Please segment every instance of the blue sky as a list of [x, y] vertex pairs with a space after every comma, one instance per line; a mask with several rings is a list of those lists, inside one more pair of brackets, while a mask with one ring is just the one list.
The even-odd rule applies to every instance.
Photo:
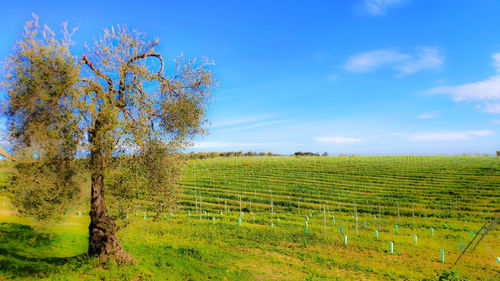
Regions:
[[40, 16], [40, 21], [56, 29], [64, 21], [80, 28], [73, 38], [80, 46], [98, 36], [103, 28], [119, 24], [143, 30], [152, 37], [160, 37], [160, 51], [164, 57], [173, 59], [182, 52], [187, 57], [207, 56], [215, 60], [214, 72], [220, 80], [220, 88], [216, 90], [207, 116], [210, 121], [209, 135], [196, 138], [191, 151], [270, 151], [280, 153], [303, 151], [364, 154], [431, 154], [494, 153], [500, 146], [500, 1], [441, 1], [407, 0], [353, 0], [347, 1], [103, 1], [3, 1], [0, 13], [0, 56], [7, 56], [32, 11]]

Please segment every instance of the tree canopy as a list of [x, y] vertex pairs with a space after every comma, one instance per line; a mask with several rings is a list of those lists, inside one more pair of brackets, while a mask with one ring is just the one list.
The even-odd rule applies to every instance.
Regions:
[[3, 84], [7, 92], [6, 110], [10, 138], [17, 164], [12, 186], [16, 194], [15, 203], [21, 213], [43, 220], [47, 220], [65, 212], [80, 192], [83, 182], [89, 178], [91, 183], [89, 241], [89, 253], [98, 255], [102, 258], [111, 256], [119, 260], [130, 260], [115, 238], [116, 225], [106, 209], [104, 191], [109, 190], [115, 200], [122, 201], [122, 206], [129, 205], [134, 194], [150, 195], [146, 201], [159, 203], [172, 202], [175, 182], [181, 171], [181, 158], [176, 154], [187, 146], [195, 135], [203, 133], [204, 117], [211, 92], [217, 83], [211, 70], [213, 62], [206, 58], [188, 60], [181, 55], [171, 63], [167, 63], [157, 51], [158, 39], [149, 40], [145, 33], [122, 26], [104, 29], [102, 34], [91, 46], [85, 45], [85, 53], [78, 55], [73, 54], [71, 36], [76, 30], [68, 31], [66, 23], [62, 25], [62, 31], [59, 36], [47, 26], [41, 27], [35, 15], [32, 20], [26, 23], [24, 32], [6, 63], [6, 74]]

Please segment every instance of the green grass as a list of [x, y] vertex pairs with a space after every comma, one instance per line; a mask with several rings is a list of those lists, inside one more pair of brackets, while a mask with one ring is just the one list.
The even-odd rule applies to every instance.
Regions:
[[[495, 280], [500, 274], [500, 266], [493, 255], [500, 255], [500, 229], [493, 230], [474, 252], [465, 255], [457, 266], [449, 268], [460, 253], [459, 245], [469, 243], [471, 230], [473, 233], [500, 213], [500, 160], [493, 157], [399, 157], [255, 157], [221, 158], [191, 161], [180, 184], [181, 194], [178, 208], [173, 215], [156, 214], [145, 207], [130, 212], [129, 219], [119, 218], [121, 228], [119, 235], [124, 246], [138, 261], [137, 265], [125, 266], [110, 263], [99, 264], [95, 258], [86, 256], [88, 217], [79, 215], [76, 209], [61, 223], [37, 229], [28, 218], [15, 217], [7, 198], [0, 201], [7, 203], [0, 211], [0, 279], [93, 280], [329, 280], [437, 280], [437, 275], [464, 276], [471, 280]], [[147, 206], [146, 198], [136, 198], [137, 206]], [[440, 249], [445, 250], [445, 264], [440, 261]], [[202, 199], [201, 221], [198, 206], [200, 194]], [[238, 226], [241, 196], [242, 224]], [[117, 206], [110, 206], [111, 214], [118, 214]], [[390, 255], [389, 246], [391, 240], [394, 244], [394, 253]], [[304, 231], [306, 215], [308, 219], [308, 236]], [[344, 245], [343, 234], [348, 235], [348, 244]], [[324, 235], [324, 214], [326, 218], [326, 239]], [[356, 212], [358, 217], [358, 235], [356, 235]], [[418, 244], [414, 245], [414, 235], [418, 236]], [[142, 212], [147, 212], [147, 220], [143, 219]], [[375, 230], [379, 231], [379, 238], [375, 239]]]

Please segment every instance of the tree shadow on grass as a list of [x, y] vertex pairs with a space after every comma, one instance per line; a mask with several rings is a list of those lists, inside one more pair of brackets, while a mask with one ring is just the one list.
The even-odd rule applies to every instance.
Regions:
[[50, 257], [51, 249], [54, 243], [54, 236], [48, 233], [40, 232], [35, 231], [32, 227], [25, 225], [13, 223], [0, 223], [0, 276], [5, 275], [11, 277], [28, 277], [26, 276], [41, 277], [56, 272], [59, 266], [67, 264], [78, 264], [88, 258], [86, 254], [69, 257]]

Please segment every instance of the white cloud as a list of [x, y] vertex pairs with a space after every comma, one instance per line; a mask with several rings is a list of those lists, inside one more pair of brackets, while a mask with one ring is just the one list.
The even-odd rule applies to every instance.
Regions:
[[344, 67], [346, 69], [350, 71], [357, 72], [369, 72], [374, 70], [384, 65], [396, 63], [405, 60], [409, 58], [409, 56], [398, 52], [393, 50], [375, 50], [367, 52], [358, 54], [351, 57], [347, 62]]
[[481, 136], [487, 136], [494, 135], [494, 131], [488, 130], [480, 130], [478, 131], [470, 131], [469, 133], [470, 135]]
[[[455, 102], [468, 101], [483, 101], [484, 105], [476, 105], [476, 108], [480, 109], [484, 112], [496, 114], [500, 114], [500, 73], [483, 80], [455, 86], [442, 86], [433, 88], [427, 91], [428, 93], [435, 94], [442, 94], [449, 95]], [[497, 72], [500, 72], [500, 53], [492, 54], [493, 62]]]
[[253, 147], [265, 146], [280, 145], [284, 145], [284, 143], [277, 143], [279, 142], [273, 143], [243, 143], [223, 142], [195, 142], [192, 147], [195, 148], [226, 148]]
[[405, 62], [401, 65], [395, 67], [403, 74], [411, 74], [422, 70], [429, 69], [435, 69], [439, 68], [442, 64], [444, 59], [443, 55], [441, 55], [436, 47], [425, 47], [417, 49], [417, 53], [415, 57]]
[[364, 0], [364, 8], [370, 15], [377, 16], [381, 16], [386, 15], [387, 9], [393, 6], [395, 6], [402, 3], [404, 1], [400, 0]]
[[230, 126], [248, 123], [259, 121], [271, 118], [272, 118], [276, 115], [267, 114], [263, 114], [258, 116], [244, 117], [239, 117], [218, 121], [213, 123], [210, 127], [219, 127]]
[[439, 116], [440, 112], [439, 110], [435, 111], [434, 111], [421, 114], [415, 117], [418, 119], [426, 119], [435, 118]]
[[494, 62], [494, 67], [496, 68], [497, 72], [500, 72], [500, 53], [497, 53], [492, 55]]
[[354, 138], [342, 137], [335, 136], [333, 137], [318, 137], [314, 139], [318, 142], [325, 143], [346, 143], [359, 142], [362, 140], [358, 138]]
[[233, 128], [225, 130], [219, 131], [219, 133], [226, 132], [232, 132], [239, 131], [256, 128], [267, 126], [280, 123], [283, 121], [279, 120], [276, 120], [278, 121], [273, 121], [256, 123], [254, 124], [241, 127]]
[[429, 93], [436, 94], [446, 94], [451, 96], [454, 101], [466, 101], [489, 100], [495, 100], [500, 99], [500, 75], [496, 75], [498, 76], [493, 76], [485, 80], [476, 82], [469, 83], [457, 86], [442, 86], [438, 87], [428, 90]]
[[482, 111], [489, 113], [496, 114], [500, 114], [500, 103], [486, 103]]
[[474, 131], [450, 132], [429, 133], [417, 134], [397, 134], [406, 137], [411, 140], [420, 141], [449, 141], [464, 140], [468, 140], [474, 137], [481, 137], [490, 136], [495, 134], [495, 132], [491, 130], [478, 130]]
[[438, 69], [443, 64], [444, 56], [440, 54], [438, 47], [425, 46], [420, 48], [416, 48], [415, 54], [406, 54], [390, 49], [383, 49], [370, 51], [354, 55], [350, 57], [344, 66], [346, 70], [354, 72], [370, 72], [382, 67], [388, 67], [396, 70], [400, 75], [411, 74], [422, 70], [431, 69]]

